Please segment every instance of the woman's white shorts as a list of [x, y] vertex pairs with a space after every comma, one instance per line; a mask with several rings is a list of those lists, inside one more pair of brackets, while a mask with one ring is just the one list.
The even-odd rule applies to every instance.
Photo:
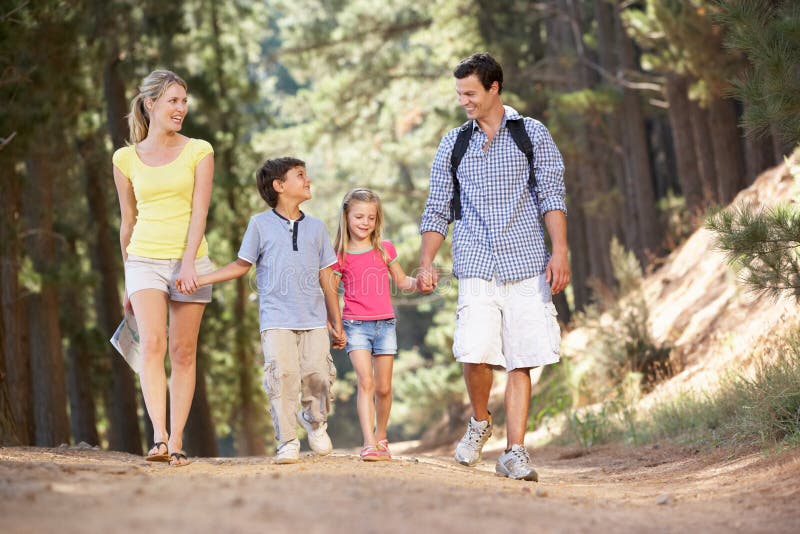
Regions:
[[[212, 285], [201, 286], [195, 293], [188, 295], [183, 294], [176, 288], [176, 282], [181, 266], [181, 259], [156, 259], [137, 256], [129, 254], [124, 269], [126, 290], [129, 297], [134, 293], [143, 289], [158, 289], [168, 294], [171, 301], [206, 303], [211, 302], [212, 290]], [[195, 269], [198, 274], [208, 274], [212, 272], [214, 267], [207, 255], [195, 260]]]

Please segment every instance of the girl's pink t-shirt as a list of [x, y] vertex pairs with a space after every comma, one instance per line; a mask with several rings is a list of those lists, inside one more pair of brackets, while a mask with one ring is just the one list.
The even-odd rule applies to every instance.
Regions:
[[377, 248], [357, 253], [348, 252], [331, 267], [336, 273], [341, 275], [344, 288], [344, 307], [342, 318], [348, 320], [373, 320], [390, 319], [395, 317], [391, 302], [391, 289], [389, 277], [389, 266], [397, 260], [397, 254], [394, 246], [389, 240], [383, 240], [382, 244], [390, 261], [385, 262]]

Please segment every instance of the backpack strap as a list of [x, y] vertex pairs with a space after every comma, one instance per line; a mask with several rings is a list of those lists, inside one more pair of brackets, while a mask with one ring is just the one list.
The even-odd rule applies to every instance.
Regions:
[[452, 152], [450, 160], [451, 166], [451, 173], [453, 184], [453, 197], [451, 207], [451, 221], [461, 219], [461, 210], [460, 185], [457, 176], [457, 171], [461, 161], [468, 147], [474, 128], [473, 121], [469, 120], [460, 127]]
[[506, 126], [510, 133], [512, 138], [517, 146], [525, 155], [528, 161], [529, 167], [529, 177], [528, 184], [532, 191], [538, 206], [537, 192], [536, 191], [537, 183], [534, 171], [533, 150], [532, 144], [529, 136], [525, 128], [523, 118], [511, 120], [506, 119]]

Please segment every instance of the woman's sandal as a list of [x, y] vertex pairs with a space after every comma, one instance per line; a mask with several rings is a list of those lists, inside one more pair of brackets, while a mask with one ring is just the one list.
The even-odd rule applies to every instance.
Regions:
[[[155, 448], [157, 452], [154, 454], [149, 454], [145, 457], [146, 461], [169, 462], [170, 460], [170, 456], [168, 452], [168, 447], [167, 443], [163, 442], [155, 442], [151, 450]], [[166, 452], [162, 453], [160, 452], [162, 445]]]
[[[190, 464], [191, 462], [188, 461], [186, 454], [182, 451], [177, 451], [179, 452], [174, 452], [169, 455], [170, 456], [169, 465], [172, 467], [182, 467]], [[181, 460], [187, 460], [185, 463], [182, 463]]]

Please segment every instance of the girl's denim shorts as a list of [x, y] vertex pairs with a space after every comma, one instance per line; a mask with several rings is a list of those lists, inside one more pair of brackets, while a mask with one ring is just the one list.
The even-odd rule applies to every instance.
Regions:
[[396, 320], [392, 318], [380, 320], [344, 320], [343, 324], [347, 339], [345, 351], [349, 353], [354, 350], [369, 350], [372, 355], [393, 355], [397, 353], [396, 327]]

